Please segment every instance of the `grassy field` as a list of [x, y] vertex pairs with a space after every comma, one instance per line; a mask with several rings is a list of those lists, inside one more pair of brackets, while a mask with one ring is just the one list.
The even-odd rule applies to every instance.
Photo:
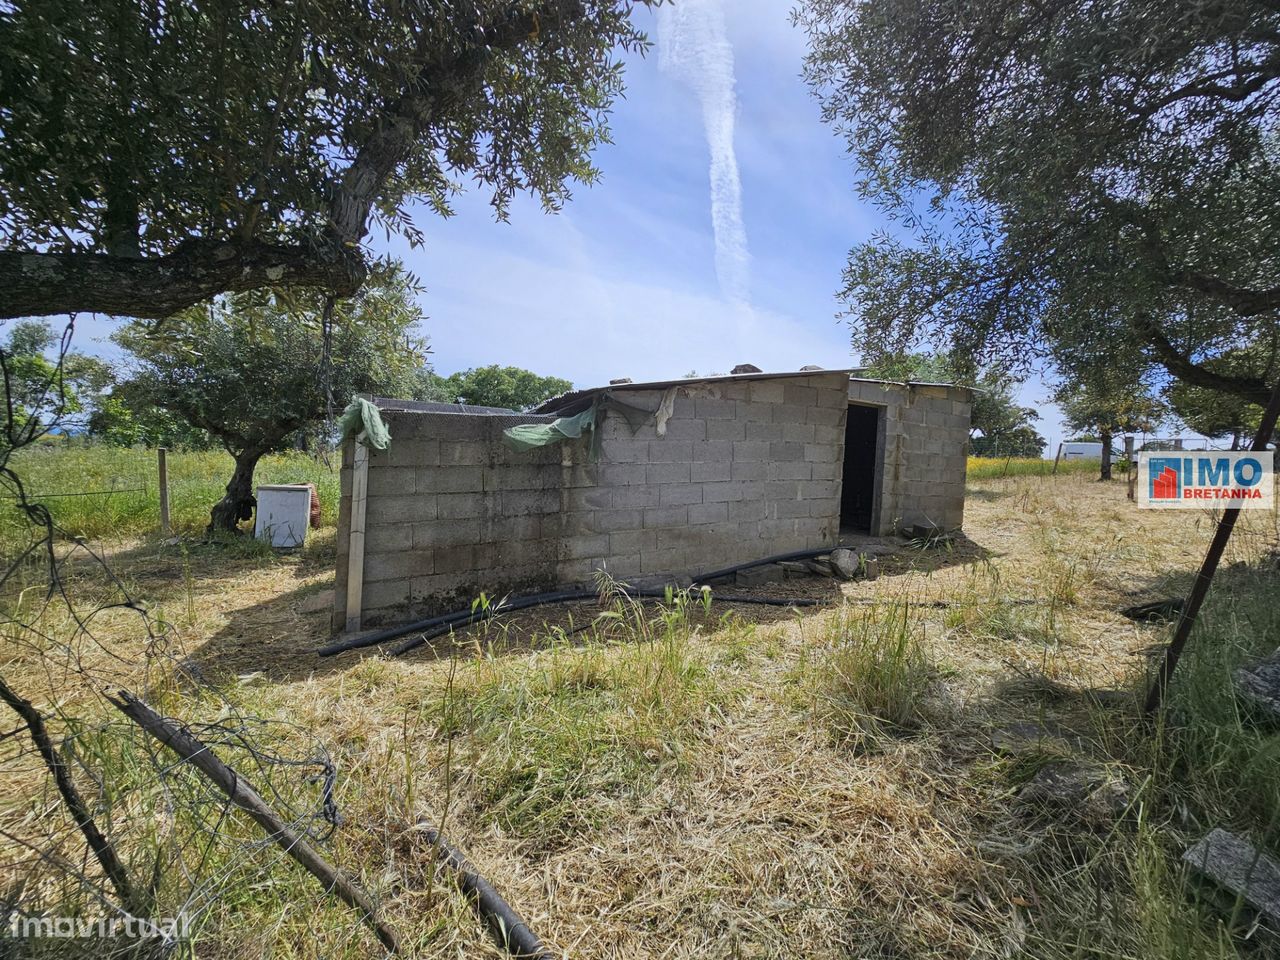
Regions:
[[[333, 585], [332, 532], [323, 530], [301, 553], [277, 555], [124, 540], [111, 549], [115, 570], [169, 629], [166, 657], [152, 651], [126, 610], [109, 613], [96, 631], [102, 647], [76, 647], [92, 683], [60, 677], [49, 695], [86, 716], [80, 737], [111, 773], [94, 797], [120, 831], [138, 874], [159, 862], [158, 914], [189, 897], [191, 856], [155, 857], [154, 850], [203, 850], [195, 957], [365, 957], [378, 955], [370, 935], [273, 847], [245, 845], [259, 834], [186, 779], [151, 784], [142, 744], [107, 726], [94, 687], [151, 680], [157, 706], [189, 721], [257, 715], [259, 741], [295, 756], [323, 743], [339, 770], [335, 798], [343, 818], [324, 848], [374, 893], [416, 957], [499, 956], [461, 899], [435, 870], [419, 821], [441, 824], [559, 954], [577, 957], [872, 957], [1217, 958], [1270, 955], [1275, 941], [1185, 877], [1177, 856], [1213, 825], [1229, 825], [1280, 850], [1280, 740], [1231, 695], [1231, 670], [1275, 647], [1280, 625], [1276, 516], [1245, 516], [1178, 678], [1166, 722], [1149, 727], [1135, 709], [1151, 647], [1167, 640], [1170, 625], [1130, 623], [1119, 608], [1185, 591], [1213, 528], [1207, 513], [1136, 510], [1119, 482], [1099, 484], [1089, 474], [971, 479], [964, 538], [885, 559], [877, 582], [788, 581], [784, 588], [835, 600], [831, 610], [767, 610], [679, 597], [659, 606], [587, 605], [507, 619], [395, 660], [369, 650], [321, 660], [313, 652], [329, 635], [324, 592]], [[0, 826], [10, 837], [56, 836], [65, 856], [82, 856], [31, 760], [0, 740], [6, 783]], [[1097, 766], [1113, 783], [1100, 800], [1060, 808], [1019, 799], [1021, 787], [1067, 757]], [[32, 691], [49, 690], [48, 647], [25, 636], [10, 639], [4, 676]], [[1026, 749], [1000, 750], [993, 735], [1018, 722], [1050, 731]], [[107, 598], [110, 586], [87, 568], [71, 578], [84, 605]], [[75, 888], [48, 883], [29, 888], [47, 909], [76, 903]], [[37, 616], [45, 638], [73, 634], [68, 618], [52, 606]], [[205, 681], [200, 687], [155, 680], [174, 659]], [[0, 877], [7, 887], [33, 865], [14, 852]], [[242, 745], [224, 741], [222, 756], [255, 770]], [[314, 797], [316, 786], [297, 776], [283, 798]]]
[[[51, 442], [21, 454], [17, 460], [18, 469], [31, 494], [44, 495], [58, 525], [69, 536], [81, 536], [93, 539], [148, 536], [159, 532], [159, 503], [156, 451], [88, 445], [73, 441]], [[230, 456], [221, 451], [171, 453], [169, 459], [171, 517], [177, 531], [195, 534], [207, 525], [209, 508], [221, 497], [233, 466]], [[339, 482], [335, 457], [330, 464], [310, 454], [288, 453], [268, 456], [261, 461], [256, 476], [257, 483], [316, 483], [326, 524], [335, 524]], [[968, 468], [969, 480], [1052, 474], [1051, 460], [971, 457]], [[1059, 464], [1059, 475], [1094, 474], [1098, 468], [1097, 462], [1073, 460]], [[0, 537], [14, 530], [18, 516], [0, 508]]]
[[[15, 466], [32, 494], [44, 496], [56, 522], [67, 535], [91, 538], [145, 536], [159, 532], [159, 505], [157, 454], [151, 450], [83, 445], [73, 440], [66, 443], [50, 443], [20, 453]], [[234, 465], [230, 456], [221, 451], [171, 453], [168, 458], [171, 518], [177, 532], [196, 533], [208, 524], [210, 507], [222, 496]], [[331, 467], [309, 454], [290, 453], [265, 456], [256, 471], [257, 483], [316, 483], [327, 524], [336, 523], [338, 480], [336, 454]], [[0, 509], [0, 538], [13, 529], [19, 518], [14, 511]]]

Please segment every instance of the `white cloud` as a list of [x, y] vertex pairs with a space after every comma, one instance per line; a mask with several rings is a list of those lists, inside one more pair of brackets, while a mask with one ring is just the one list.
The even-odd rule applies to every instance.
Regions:
[[734, 143], [737, 102], [735, 89], [733, 49], [726, 32], [725, 19], [720, 0], [682, 0], [677, 5], [660, 7], [658, 18], [659, 67], [687, 84], [699, 98], [710, 157], [710, 188], [712, 221], [716, 247], [716, 271], [722, 293], [732, 302], [744, 304], [749, 300], [749, 253], [742, 212], [741, 185]]

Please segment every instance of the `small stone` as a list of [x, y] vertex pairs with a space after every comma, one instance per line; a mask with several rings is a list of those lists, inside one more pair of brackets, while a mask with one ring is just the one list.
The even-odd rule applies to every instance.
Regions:
[[844, 580], [853, 580], [859, 572], [859, 558], [850, 549], [840, 548], [833, 551], [830, 556], [830, 562], [837, 576]]
[[753, 364], [747, 363], [736, 365], [731, 371], [731, 375], [736, 375], [754, 373], [759, 373], [763, 372], [761, 368]]
[[811, 573], [819, 576], [830, 577], [835, 576], [835, 572], [829, 560], [821, 558], [804, 562]]
[[1045, 764], [1019, 791], [1018, 799], [1021, 803], [1042, 808], [1045, 812], [1059, 815], [1066, 814], [1087, 822], [1100, 823], [1114, 822], [1128, 807], [1129, 788], [1125, 780], [1110, 775], [1102, 765], [1076, 760], [1060, 760]]
[[1271, 656], [1246, 667], [1236, 670], [1234, 675], [1235, 685], [1240, 696], [1275, 721], [1280, 721], [1280, 649]]
[[1280, 925], [1280, 865], [1275, 858], [1259, 850], [1245, 838], [1221, 828], [1214, 828], [1207, 836], [1186, 851], [1182, 858], [1193, 870], [1229, 891], [1268, 919], [1272, 925]]

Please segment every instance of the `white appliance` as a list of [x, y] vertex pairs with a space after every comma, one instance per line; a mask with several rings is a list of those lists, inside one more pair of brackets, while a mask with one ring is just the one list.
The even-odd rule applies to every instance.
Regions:
[[305, 485], [259, 485], [257, 489], [257, 503], [255, 521], [255, 538], [268, 540], [273, 547], [289, 548], [302, 546], [309, 523], [311, 496], [310, 486]]

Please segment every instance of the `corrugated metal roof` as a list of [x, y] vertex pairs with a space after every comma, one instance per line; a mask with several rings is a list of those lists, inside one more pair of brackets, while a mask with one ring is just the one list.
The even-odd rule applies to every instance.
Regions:
[[867, 368], [845, 368], [735, 374], [630, 383], [617, 383], [587, 388], [571, 390], [545, 401], [532, 409], [531, 413], [546, 414], [555, 413], [562, 414], [575, 413], [586, 407], [593, 398], [606, 391], [663, 390], [675, 386], [685, 386], [704, 383], [739, 382], [841, 374], [849, 375], [850, 380], [899, 386], [931, 386], [967, 388], [955, 384], [893, 381], [855, 377], [851, 375]]

